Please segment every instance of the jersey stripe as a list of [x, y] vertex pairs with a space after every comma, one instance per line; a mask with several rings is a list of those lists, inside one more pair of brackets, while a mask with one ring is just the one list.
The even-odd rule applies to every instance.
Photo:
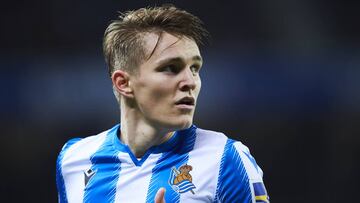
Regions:
[[234, 140], [228, 139], [228, 140], [225, 146], [223, 156], [221, 160], [220, 168], [219, 172], [219, 176], [215, 201], [224, 202], [252, 202], [252, 195], [248, 177], [247, 173], [240, 156], [238, 152], [234, 146]]
[[91, 136], [83, 139], [79, 141], [68, 149], [64, 155], [62, 163], [62, 168], [67, 196], [67, 201], [70, 203], [82, 202], [84, 194], [85, 182], [84, 171], [87, 171], [92, 165], [90, 158], [102, 145], [105, 140], [108, 131], [105, 131], [96, 136]]
[[253, 202], [257, 202], [260, 200], [256, 200], [260, 198], [258, 194], [261, 194], [260, 193], [268, 198], [266, 191], [264, 194], [261, 192], [259, 193], [259, 187], [255, 187], [255, 185], [261, 184], [260, 185], [264, 186], [263, 182], [262, 177], [263, 174], [261, 169], [257, 164], [255, 160], [250, 153], [249, 149], [244, 145], [240, 142], [236, 142], [235, 144], [234, 142], [234, 146], [239, 153], [245, 168], [247, 172], [249, 181], [251, 186]]
[[121, 170], [119, 174], [119, 179], [117, 183], [117, 190], [115, 198], [115, 202], [142, 202], [142, 203], [146, 202], [147, 194], [148, 190], [148, 186], [150, 182], [152, 171], [157, 161], [161, 157], [162, 153], [154, 154], [150, 154], [146, 160], [141, 166], [136, 166], [131, 159], [128, 153], [120, 152], [118, 156], [121, 162]]
[[62, 163], [64, 155], [67, 150], [71, 146], [81, 140], [81, 138], [76, 138], [69, 140], [64, 146], [58, 157], [57, 161], [56, 170], [56, 180], [58, 192], [58, 199], [59, 203], [67, 203], [67, 197], [64, 180], [62, 172]]
[[188, 159], [188, 153], [193, 149], [196, 137], [196, 127], [192, 127], [182, 131], [175, 132], [178, 139], [177, 144], [174, 149], [168, 152], [164, 152], [157, 162], [155, 166], [152, 171], [152, 175], [148, 189], [148, 192], [146, 202], [153, 202], [155, 197], [156, 192], [163, 186], [166, 190], [165, 197], [165, 201], [174, 203], [179, 202], [179, 194], [172, 189], [168, 181], [170, 177], [172, 168], [173, 167], [179, 168], [181, 166], [187, 163]]
[[[197, 128], [197, 135], [195, 143], [194, 148], [189, 154], [189, 159], [188, 164], [194, 168], [190, 173], [192, 177], [192, 181], [196, 188], [194, 189], [195, 195], [189, 192], [185, 193], [180, 196], [180, 202], [187, 202], [189, 198], [193, 199], [195, 201], [203, 201], [210, 202], [214, 201], [219, 172], [221, 158], [222, 158], [224, 147], [227, 141], [227, 138], [224, 134], [211, 131], [204, 130]], [[211, 157], [209, 158], [203, 158], [205, 157]]]
[[119, 152], [113, 147], [112, 136], [118, 129], [117, 125], [108, 132], [106, 139], [103, 144], [95, 154], [90, 158], [92, 165], [91, 170], [95, 173], [88, 183], [85, 189], [84, 199], [83, 203], [104, 202], [114, 202], [116, 190], [116, 185], [121, 168], [120, 165], [120, 161], [117, 156]]
[[[222, 133], [200, 129], [193, 126], [187, 129], [178, 131], [166, 142], [160, 145], [151, 147], [147, 152], [148, 156], [144, 156], [140, 161], [132, 155], [128, 146], [120, 142], [117, 135], [119, 124], [110, 129], [95, 136], [80, 139], [74, 139], [66, 143], [59, 155], [57, 162], [56, 177], [60, 203], [69, 203], [82, 202], [86, 203], [101, 202], [154, 202], [155, 196], [159, 188], [163, 187], [166, 189], [165, 198], [166, 202], [254, 202], [269, 201], [262, 179], [262, 171], [250, 153], [248, 148], [240, 142], [229, 139]], [[189, 176], [176, 177], [180, 172], [180, 167], [186, 164], [192, 167]], [[177, 184], [173, 186], [172, 178]], [[181, 173], [185, 172], [181, 168]]]
[[255, 160], [250, 153], [249, 149], [244, 145], [240, 142], [236, 142], [235, 141], [234, 146], [237, 150], [239, 153], [244, 165], [250, 180], [262, 181], [262, 171], [261, 169], [257, 164]]

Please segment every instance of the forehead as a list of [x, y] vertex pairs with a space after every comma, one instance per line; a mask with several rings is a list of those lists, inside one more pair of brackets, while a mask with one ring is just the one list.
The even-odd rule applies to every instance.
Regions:
[[180, 37], [164, 32], [160, 35], [156, 33], [146, 33], [143, 38], [144, 42], [145, 54], [145, 61], [152, 62], [156, 62], [168, 58], [172, 58], [176, 57], [181, 58], [186, 61], [192, 59], [196, 56], [200, 56], [200, 52], [198, 47], [196, 43], [193, 39], [188, 38], [184, 36]]

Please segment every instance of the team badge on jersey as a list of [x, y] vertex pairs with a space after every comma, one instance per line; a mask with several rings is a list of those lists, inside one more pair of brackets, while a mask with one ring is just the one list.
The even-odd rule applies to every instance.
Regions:
[[189, 172], [192, 170], [192, 166], [186, 164], [181, 166], [177, 169], [174, 167], [171, 168], [171, 172], [170, 174], [169, 181], [168, 181], [173, 190], [177, 192], [178, 193], [184, 193], [189, 191], [193, 194], [195, 194], [196, 193], [192, 190], [196, 188], [194, 184], [192, 182], [192, 177]]
[[263, 183], [261, 182], [255, 182], [257, 183], [253, 183], [253, 185], [255, 196], [256, 203], [269, 203], [269, 198], [267, 194], [267, 192]]

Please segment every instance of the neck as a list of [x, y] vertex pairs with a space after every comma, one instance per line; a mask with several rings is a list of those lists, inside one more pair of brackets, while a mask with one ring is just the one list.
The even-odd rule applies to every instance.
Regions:
[[145, 153], [150, 147], [158, 145], [166, 141], [172, 137], [173, 133], [169, 130], [156, 128], [137, 115], [135, 109], [127, 109], [122, 108], [123, 112], [121, 112], [121, 132], [120, 139], [124, 144], [128, 145], [133, 154], [138, 158], [142, 157]]

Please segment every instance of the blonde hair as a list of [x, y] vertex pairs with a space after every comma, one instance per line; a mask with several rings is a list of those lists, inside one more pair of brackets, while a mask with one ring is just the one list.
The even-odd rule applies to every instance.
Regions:
[[166, 6], [156, 7], [141, 8], [137, 10], [126, 12], [122, 14], [108, 26], [104, 34], [103, 43], [103, 49], [105, 60], [108, 66], [108, 72], [111, 78], [111, 76], [115, 70], [122, 69], [131, 73], [134, 72], [144, 59], [145, 57], [145, 53], [143, 39], [144, 34], [149, 32], [158, 33], [159, 37], [163, 31], [180, 37], [184, 36], [193, 39], [199, 47], [203, 39], [208, 37], [209, 35], [202, 22], [199, 18], [183, 10], [181, 10], [171, 5], [164, 5]]

